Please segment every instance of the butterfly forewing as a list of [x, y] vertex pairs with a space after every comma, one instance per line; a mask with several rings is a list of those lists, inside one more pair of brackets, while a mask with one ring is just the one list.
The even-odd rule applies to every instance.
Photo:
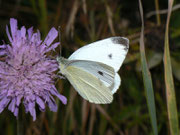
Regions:
[[129, 41], [127, 38], [121, 37], [113, 37], [94, 42], [88, 45], [82, 47], [74, 52], [69, 58], [69, 60], [87, 60], [94, 61], [98, 62], [103, 63], [114, 68], [116, 72], [118, 71], [124, 60], [128, 51], [129, 45]]

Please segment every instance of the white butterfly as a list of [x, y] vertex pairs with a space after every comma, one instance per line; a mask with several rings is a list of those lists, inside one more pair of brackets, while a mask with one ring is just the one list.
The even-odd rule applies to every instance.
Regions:
[[98, 104], [104, 104], [111, 103], [113, 99], [113, 94], [116, 92], [120, 85], [121, 81], [120, 77], [117, 73], [125, 58], [129, 48], [129, 41], [127, 38], [121, 37], [112, 37], [106, 39], [94, 42], [81, 48], [76, 51], [67, 59], [66, 59], [62, 57], [61, 56], [57, 58], [59, 65], [60, 73], [62, 74], [68, 79], [75, 89], [82, 97], [90, 102]]

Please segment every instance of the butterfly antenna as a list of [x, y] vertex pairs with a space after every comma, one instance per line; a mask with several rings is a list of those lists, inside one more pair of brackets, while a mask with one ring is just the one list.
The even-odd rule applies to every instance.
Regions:
[[62, 56], [62, 52], [61, 39], [60, 26], [58, 26], [59, 37], [60, 47], [60, 56]]

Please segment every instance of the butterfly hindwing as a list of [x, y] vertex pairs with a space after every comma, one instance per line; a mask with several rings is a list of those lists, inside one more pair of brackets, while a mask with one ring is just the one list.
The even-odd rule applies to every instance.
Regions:
[[121, 81], [120, 77], [118, 73], [116, 73], [115, 76], [113, 86], [112, 84], [110, 88], [112, 93], [114, 94], [118, 89], [121, 83]]
[[94, 75], [97, 78], [103, 82], [106, 87], [110, 87], [114, 82], [115, 74], [115, 72], [113, 68], [102, 63], [90, 61], [80, 60], [73, 60], [69, 62], [68, 66], [74, 66], [89, 73], [90, 74]]
[[77, 67], [79, 66], [70, 65], [66, 67], [66, 76], [70, 82], [74, 87], [77, 92], [84, 98], [89, 101], [93, 103], [99, 104], [103, 104], [112, 102], [113, 98], [112, 93], [109, 88], [105, 86], [103, 82], [97, 77], [90, 73], [89, 73], [81, 68]]

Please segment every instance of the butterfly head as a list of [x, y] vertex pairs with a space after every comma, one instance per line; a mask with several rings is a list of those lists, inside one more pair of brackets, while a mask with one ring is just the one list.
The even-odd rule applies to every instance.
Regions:
[[57, 59], [59, 66], [60, 73], [64, 74], [64, 70], [66, 66], [67, 62], [67, 59], [64, 58], [60, 56], [61, 57], [57, 57]]

